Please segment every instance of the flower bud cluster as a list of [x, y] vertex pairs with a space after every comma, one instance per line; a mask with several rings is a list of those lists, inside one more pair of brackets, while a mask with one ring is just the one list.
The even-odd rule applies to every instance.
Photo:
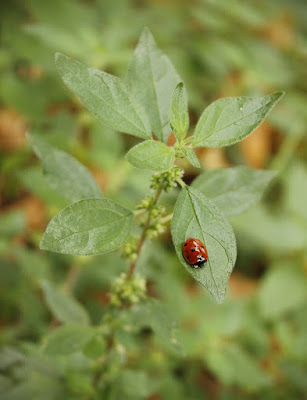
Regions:
[[146, 283], [144, 279], [137, 275], [133, 278], [127, 279], [127, 273], [123, 273], [118, 277], [116, 278], [112, 286], [111, 291], [111, 295], [110, 300], [111, 304], [117, 307], [127, 306], [139, 303], [146, 298]]
[[149, 210], [154, 206], [155, 202], [155, 201], [154, 197], [150, 196], [146, 196], [137, 206], [136, 209], [140, 210], [144, 209], [145, 210]]
[[153, 174], [151, 181], [151, 185], [150, 188], [155, 190], [162, 186], [166, 192], [170, 192], [173, 188], [177, 186], [177, 178], [181, 179], [183, 175], [183, 170], [177, 167], [173, 167], [168, 171], [161, 173], [157, 173]]
[[[157, 237], [165, 231], [165, 227], [162, 223], [161, 221], [166, 212], [166, 210], [163, 206], [156, 204], [149, 211], [150, 221], [149, 225], [146, 230], [146, 237], [150, 239], [153, 239]], [[144, 221], [141, 222], [144, 223]]]
[[121, 253], [122, 257], [130, 261], [136, 261], [137, 257], [137, 252], [138, 240], [140, 240], [136, 237], [132, 236], [122, 247], [121, 249]]
[[175, 153], [175, 159], [178, 160], [184, 158], [184, 154], [182, 148], [182, 146], [176, 146], [174, 147]]

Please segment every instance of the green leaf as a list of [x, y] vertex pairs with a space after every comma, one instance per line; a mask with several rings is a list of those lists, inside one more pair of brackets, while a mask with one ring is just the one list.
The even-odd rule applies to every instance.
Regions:
[[65, 207], [71, 203], [71, 201], [64, 198], [64, 194], [59, 192], [55, 190], [48, 184], [41, 167], [39, 165], [30, 167], [18, 172], [18, 176], [23, 184], [27, 190], [34, 194], [42, 200], [47, 206], [50, 205], [59, 209], [59, 210]]
[[40, 248], [46, 250], [67, 254], [78, 255], [96, 255], [113, 251], [124, 244], [129, 236], [133, 214], [131, 211], [110, 200], [102, 199], [87, 199], [75, 203], [67, 207], [51, 220], [41, 241]]
[[53, 286], [50, 282], [44, 281], [42, 287], [46, 301], [50, 309], [57, 320], [63, 323], [74, 323], [82, 325], [89, 325], [89, 317], [87, 312], [79, 302], [70, 295], [61, 291], [57, 288]]
[[27, 247], [22, 247], [15, 249], [14, 254], [17, 262], [22, 271], [27, 278], [33, 281], [36, 285], [40, 286], [41, 280], [44, 279], [48, 279], [51, 275], [51, 267], [49, 258], [45, 257], [45, 255], [40, 252], [28, 249]]
[[284, 187], [283, 192], [284, 204], [286, 208], [290, 210], [293, 215], [300, 220], [302, 224], [307, 224], [307, 184], [306, 186], [307, 178], [307, 167], [301, 162], [296, 161], [291, 163], [291, 166], [287, 170], [286, 174], [283, 174]]
[[118, 78], [107, 73], [87, 67], [83, 64], [68, 57], [60, 53], [56, 53], [55, 60], [58, 71], [64, 82], [88, 109], [95, 116], [104, 124], [116, 130], [134, 135], [145, 139], [151, 137], [150, 127], [145, 113], [141, 105], [132, 94], [127, 85]]
[[60, 379], [57, 379], [53, 376], [47, 377], [46, 375], [38, 373], [38, 371], [27, 371], [27, 367], [21, 366], [21, 378], [17, 381], [13, 382], [12, 387], [7, 391], [1, 395], [1, 400], [51, 400], [58, 399], [67, 398], [67, 391], [64, 386]]
[[[218, 303], [221, 303], [225, 298], [228, 280], [235, 263], [236, 257], [236, 245], [235, 236], [232, 227], [224, 216], [210, 200], [205, 197], [202, 193], [192, 188], [184, 187], [179, 195], [175, 205], [172, 223], [172, 236], [177, 255], [180, 261], [189, 273], [211, 293]], [[191, 267], [185, 260], [182, 254], [182, 247], [184, 243], [189, 238], [196, 238], [205, 244], [208, 252], [208, 262], [201, 268], [196, 269]]]
[[152, 140], [147, 141], [143, 142], [134, 147], [127, 153], [126, 157], [129, 162], [136, 167], [142, 169], [147, 169], [155, 171], [165, 171], [171, 168], [174, 162], [175, 158], [175, 153], [173, 149], [160, 142]]
[[176, 87], [173, 94], [172, 101], [170, 109], [170, 117], [169, 115], [170, 124], [174, 134], [178, 141], [181, 141], [185, 136], [189, 127], [189, 119], [187, 98], [185, 88], [183, 82], [180, 82]]
[[45, 354], [52, 355], [68, 355], [77, 352], [81, 351], [88, 341], [89, 342], [95, 333], [94, 329], [88, 326], [78, 325], [66, 325], [58, 328], [50, 334], [47, 338], [43, 349]]
[[115, 381], [111, 387], [109, 399], [112, 400], [117, 400], [121, 399], [130, 400], [142, 400], [150, 397], [150, 396], [154, 390], [152, 382], [144, 371], [139, 371], [135, 370], [125, 369], [120, 372], [116, 377]]
[[213, 201], [218, 208], [227, 216], [237, 215], [245, 211], [260, 200], [271, 181], [276, 175], [275, 171], [256, 170], [243, 166], [229, 168], [218, 168], [214, 170], [205, 172], [197, 177], [192, 183], [192, 187], [196, 188]]
[[189, 147], [184, 147], [183, 146], [182, 151], [188, 160], [193, 166], [197, 168], [201, 168], [201, 166], [197, 157], [193, 149]]
[[144, 107], [149, 117], [152, 130], [157, 137], [165, 143], [171, 131], [169, 123], [169, 113], [171, 101], [174, 89], [180, 81], [180, 78], [168, 57], [157, 47], [154, 39], [148, 28], [145, 28], [141, 36], [129, 66], [126, 80], [131, 89]]
[[298, 223], [299, 220], [294, 219], [293, 217], [286, 212], [282, 211], [282, 214], [274, 213], [261, 203], [257, 203], [259, 204], [251, 208], [245, 213], [234, 218], [232, 222], [235, 227], [235, 230], [248, 237], [250, 242], [256, 244], [270, 253], [274, 252], [282, 258], [291, 252], [296, 252], [306, 249], [307, 237], [307, 231], [304, 224]]
[[278, 263], [276, 266], [272, 266], [264, 278], [258, 293], [258, 298], [261, 314], [266, 318], [280, 318], [285, 313], [293, 311], [302, 305], [307, 300], [307, 281], [302, 271], [291, 264]]
[[102, 194], [95, 180], [88, 170], [84, 166], [71, 156], [65, 152], [56, 149], [37, 136], [38, 135], [29, 134], [29, 138], [32, 146], [36, 154], [40, 159], [43, 167], [45, 179], [51, 187], [67, 199], [73, 202], [86, 198], [96, 197], [101, 198]]
[[129, 317], [129, 323], [132, 323], [134, 329], [139, 329], [145, 327], [150, 327], [160, 340], [165, 344], [169, 344], [174, 347], [178, 350], [179, 346], [177, 341], [174, 335], [176, 324], [174, 320], [163, 304], [156, 300], [152, 299], [151, 300], [144, 302], [140, 304], [136, 305], [130, 310], [127, 313]]
[[213, 102], [210, 106], [205, 109], [198, 122], [193, 137], [193, 146], [198, 147], [221, 147], [231, 145], [243, 139], [253, 132], [261, 123], [267, 115], [284, 94], [283, 90], [266, 96], [260, 97], [251, 97], [223, 98]]
[[87, 357], [94, 360], [102, 356], [104, 353], [106, 349], [106, 341], [103, 337], [102, 335], [96, 335], [87, 343], [83, 349], [83, 354]]
[[251, 391], [254, 390], [259, 389], [268, 385], [272, 382], [272, 377], [265, 371], [260, 368], [259, 363], [252, 355], [246, 352], [242, 347], [235, 343], [229, 343], [223, 347], [222, 346], [218, 347], [214, 346], [208, 347], [205, 360], [208, 365], [210, 370], [221, 380], [221, 382], [227, 385], [236, 384]]
[[25, 360], [25, 355], [15, 348], [6, 346], [1, 349], [0, 356], [0, 371], [6, 370], [7, 369], [12, 368], [17, 364], [23, 363]]

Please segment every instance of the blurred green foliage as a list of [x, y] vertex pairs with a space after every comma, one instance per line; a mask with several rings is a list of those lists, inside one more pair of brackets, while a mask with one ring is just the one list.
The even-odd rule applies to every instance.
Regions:
[[[307, 55], [307, 6], [304, 0], [282, 0], [278, 2], [233, 0], [160, 1], [56, 0], [50, 2], [13, 0], [1, 3], [0, 94], [0, 298], [1, 306], [0, 327], [0, 397], [5, 400], [72, 399], [162, 399], [276, 400], [305, 399], [307, 395], [307, 278], [307, 194], [306, 137], [307, 107], [306, 67]], [[26, 129], [36, 132], [51, 144], [70, 153], [91, 170], [106, 195], [128, 207], [134, 206], [149, 191], [149, 174], [135, 169], [124, 160], [124, 152], [137, 142], [133, 138], [117, 134], [103, 127], [86, 112], [64, 87], [56, 72], [53, 59], [55, 51], [61, 51], [89, 65], [121, 76], [125, 75], [131, 52], [144, 25], [150, 28], [159, 44], [172, 60], [188, 87], [191, 124], [210, 102], [222, 96], [261, 95], [281, 89], [287, 91], [283, 101], [270, 115], [269, 121], [242, 145], [235, 145], [222, 152], [202, 151], [198, 154], [204, 168], [240, 164], [277, 170], [279, 175], [263, 202], [241, 215], [231, 217], [238, 241], [238, 262], [231, 279], [227, 301], [221, 306], [214, 303], [209, 294], [196, 285], [180, 265], [173, 251], [169, 231], [158, 241], [148, 241], [137, 271], [148, 280], [148, 292], [154, 299], [150, 315], [141, 305], [117, 318], [108, 314], [108, 292], [113, 280], [128, 268], [117, 252], [93, 258], [74, 257], [38, 251], [38, 244], [48, 220], [69, 203], [46, 184], [40, 167], [25, 138]], [[60, 320], [76, 342], [91, 338], [84, 351], [65, 356], [52, 356], [44, 350], [54, 344], [49, 337]], [[84, 316], [85, 309], [98, 330], [77, 332], [73, 325], [71, 308]], [[114, 341], [113, 351], [105, 352], [104, 325], [101, 320], [112, 322]], [[54, 317], [54, 308], [58, 309], [51, 297], [59, 290], [67, 307]], [[187, 179], [194, 179], [198, 171], [187, 165]], [[97, 358], [106, 353], [102, 370], [97, 367]], [[171, 195], [164, 199], [172, 205], [175, 197]], [[42, 280], [50, 282], [48, 288], [41, 286]]]

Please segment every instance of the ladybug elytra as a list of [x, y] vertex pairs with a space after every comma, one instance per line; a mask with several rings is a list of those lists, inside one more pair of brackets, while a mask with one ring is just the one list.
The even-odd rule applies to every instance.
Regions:
[[201, 267], [207, 262], [208, 258], [208, 256], [207, 251], [205, 245], [199, 240], [194, 238], [190, 238], [185, 241], [185, 242], [183, 246], [182, 251], [184, 257], [188, 264], [190, 264], [193, 268], [197, 268]]

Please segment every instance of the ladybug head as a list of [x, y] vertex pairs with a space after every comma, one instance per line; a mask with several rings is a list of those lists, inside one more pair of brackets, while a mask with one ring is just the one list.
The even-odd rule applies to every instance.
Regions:
[[202, 255], [198, 255], [197, 258], [198, 260], [196, 264], [195, 265], [199, 266], [197, 267], [202, 267], [207, 261]]

